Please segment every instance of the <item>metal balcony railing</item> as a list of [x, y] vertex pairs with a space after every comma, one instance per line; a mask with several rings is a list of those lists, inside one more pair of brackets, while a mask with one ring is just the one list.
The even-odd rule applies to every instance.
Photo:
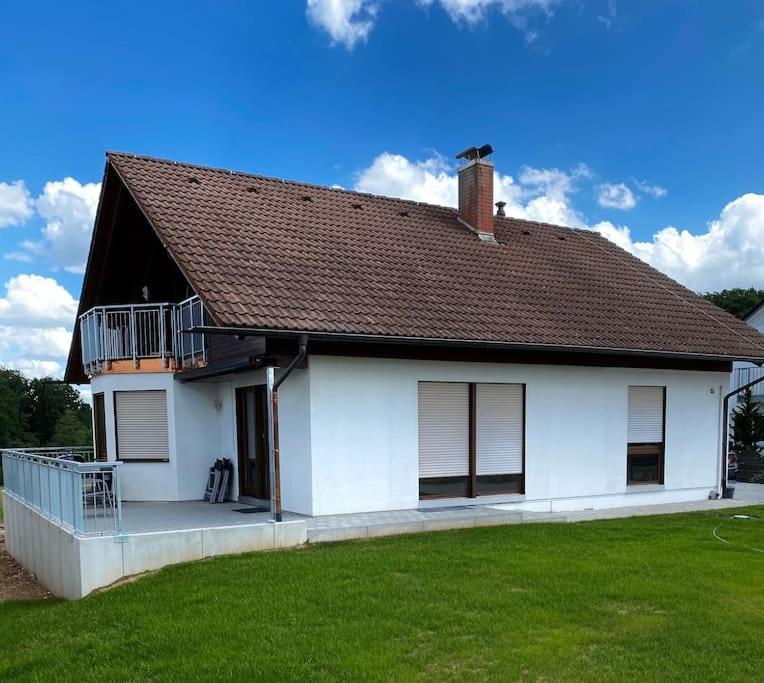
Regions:
[[100, 372], [114, 361], [132, 360], [137, 368], [141, 359], [161, 359], [167, 368], [172, 362], [176, 369], [195, 366], [206, 361], [206, 342], [203, 334], [186, 332], [194, 326], [204, 324], [205, 316], [203, 304], [197, 295], [176, 304], [169, 303], [97, 306], [80, 315], [80, 327], [83, 365], [87, 374]]
[[79, 462], [75, 458], [92, 457], [92, 448], [84, 447], [62, 449], [2, 449], [2, 461], [5, 492], [60, 527], [81, 536], [108, 535], [122, 536], [122, 510], [118, 462]]
[[206, 317], [203, 304], [198, 296], [193, 296], [179, 303], [175, 308], [176, 346], [175, 351], [181, 367], [189, 366], [194, 367], [200, 363], [206, 364], [207, 360], [205, 335], [201, 333], [191, 333], [186, 331], [204, 325]]
[[[764, 367], [744, 367], [742, 368], [736, 368], [733, 372], [731, 391], [737, 389], [751, 382], [764, 377]], [[751, 389], [753, 396], [764, 396], [764, 381]]]

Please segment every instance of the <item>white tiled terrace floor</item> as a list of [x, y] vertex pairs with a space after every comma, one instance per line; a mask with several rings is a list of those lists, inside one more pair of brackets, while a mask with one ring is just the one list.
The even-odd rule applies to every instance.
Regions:
[[[570, 522], [729, 508], [764, 503], [764, 486], [750, 485], [744, 486], [740, 488], [734, 500], [714, 500], [609, 508], [571, 512], [528, 512], [502, 505], [480, 505], [421, 510], [412, 509], [408, 510], [308, 517], [291, 513], [284, 513], [284, 520], [306, 520], [308, 542], [316, 542], [369, 537], [442, 529], [540, 522]], [[198, 501], [180, 502], [123, 502], [123, 529], [126, 534], [264, 524], [269, 522], [271, 513], [263, 512], [243, 514], [234, 510], [248, 507], [244, 504], [230, 502], [215, 504]]]
[[[212, 504], [202, 501], [183, 501], [181, 502], [123, 502], [122, 508], [123, 522], [123, 529], [126, 534], [165, 531], [252, 525], [266, 523], [271, 519], [270, 512], [242, 513], [234, 511], [238, 509], [245, 509], [251, 506], [235, 502]], [[285, 512], [284, 519], [298, 519], [300, 516]]]

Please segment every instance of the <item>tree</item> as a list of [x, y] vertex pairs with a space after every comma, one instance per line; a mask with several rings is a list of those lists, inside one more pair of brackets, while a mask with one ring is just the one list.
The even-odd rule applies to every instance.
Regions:
[[29, 380], [24, 409], [27, 411], [29, 427], [39, 440], [40, 444], [48, 445], [52, 442], [57, 423], [67, 410], [71, 411], [83, 426], [90, 430], [91, 420], [91, 414], [90, 407], [82, 399], [78, 391], [69, 385], [65, 384], [50, 377]]
[[24, 409], [28, 387], [28, 381], [18, 371], [0, 368], [0, 448], [16, 446], [17, 447], [38, 445], [38, 439], [30, 432], [27, 413]]
[[752, 397], [751, 388], [743, 392], [740, 401], [732, 413], [730, 439], [731, 451], [739, 455], [761, 455], [762, 450], [758, 445], [758, 441], [764, 441], [764, 413], [760, 412]]
[[76, 411], [68, 407], [61, 415], [56, 424], [51, 441], [51, 445], [56, 446], [85, 446], [92, 445], [92, 433], [90, 425], [85, 425]]
[[[28, 380], [17, 371], [0, 367], [0, 448], [48, 446], [55, 442], [60, 445], [83, 445], [91, 443], [91, 408], [82, 399], [77, 389], [50, 378]], [[66, 443], [59, 443], [64, 434], [70, 438]]]
[[716, 292], [708, 292], [702, 295], [707, 300], [737, 317], [742, 319], [745, 314], [755, 306], [764, 300], [764, 290], [751, 287], [746, 289], [742, 288], [727, 289]]

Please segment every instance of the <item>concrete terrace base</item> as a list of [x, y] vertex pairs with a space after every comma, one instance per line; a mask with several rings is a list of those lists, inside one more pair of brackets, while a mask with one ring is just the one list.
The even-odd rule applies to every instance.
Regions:
[[174, 564], [216, 556], [298, 546], [306, 543], [316, 543], [450, 529], [543, 522], [568, 522], [732, 508], [759, 502], [760, 490], [756, 488], [733, 500], [678, 500], [656, 504], [646, 504], [637, 496], [630, 499], [635, 505], [583, 509], [578, 505], [563, 504], [577, 509], [560, 510], [561, 505], [513, 504], [467, 505], [430, 509], [334, 515], [308, 518], [290, 514], [284, 522], [272, 524], [264, 513], [241, 515], [234, 512], [237, 504], [209, 505], [198, 502], [172, 503], [126, 503], [124, 508], [127, 533], [120, 542], [112, 536], [86, 538], [78, 537], [58, 527], [4, 491], [6, 542], [7, 551], [56, 596], [76, 599], [122, 578]]
[[3, 492], [7, 551], [24, 567], [35, 575], [40, 583], [58, 597], [76, 599], [125, 577], [179, 563], [203, 559], [209, 557], [297, 546], [306, 543], [306, 524], [304, 520], [290, 520], [277, 524], [261, 521], [251, 524], [130, 533], [117, 540], [114, 536], [79, 537], [57, 526], [7, 493]]

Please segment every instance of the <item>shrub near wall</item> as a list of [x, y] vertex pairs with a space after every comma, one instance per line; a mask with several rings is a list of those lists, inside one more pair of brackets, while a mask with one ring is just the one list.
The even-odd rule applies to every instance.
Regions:
[[756, 453], [741, 453], [738, 457], [738, 472], [736, 478], [738, 482], [755, 483], [764, 483], [764, 458]]

